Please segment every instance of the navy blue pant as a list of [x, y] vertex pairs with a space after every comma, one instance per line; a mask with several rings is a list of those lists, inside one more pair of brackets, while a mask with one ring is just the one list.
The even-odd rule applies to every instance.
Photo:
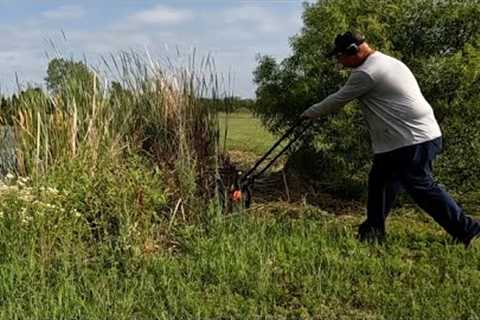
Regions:
[[384, 234], [385, 228], [385, 220], [401, 187], [412, 197], [416, 204], [431, 216], [457, 241], [480, 233], [480, 223], [465, 214], [450, 195], [435, 182], [432, 173], [432, 162], [437, 154], [442, 150], [442, 139], [438, 138], [433, 140], [418, 144], [400, 148], [392, 151], [375, 155], [372, 168], [369, 175], [368, 188], [367, 223], [374, 229]]

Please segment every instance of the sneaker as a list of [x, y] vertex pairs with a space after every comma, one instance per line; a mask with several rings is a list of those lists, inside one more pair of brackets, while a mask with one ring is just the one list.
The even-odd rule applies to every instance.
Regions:
[[384, 242], [386, 235], [384, 230], [382, 229], [375, 228], [368, 223], [368, 221], [364, 221], [360, 226], [359, 225], [357, 238], [362, 242], [367, 242], [372, 243], [376, 242], [380, 243]]
[[467, 236], [463, 238], [460, 242], [462, 242], [464, 245], [466, 250], [467, 249], [471, 246], [473, 240], [474, 240], [480, 237], [480, 233], [478, 233], [476, 234]]

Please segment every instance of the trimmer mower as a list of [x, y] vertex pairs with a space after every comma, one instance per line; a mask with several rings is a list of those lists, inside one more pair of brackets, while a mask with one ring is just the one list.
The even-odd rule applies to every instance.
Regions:
[[[291, 148], [294, 143], [311, 127], [314, 122], [303, 118], [295, 122], [279, 139], [251, 168], [244, 172], [236, 170], [234, 179], [228, 191], [228, 200], [230, 204], [240, 205], [246, 208], [250, 207], [252, 199], [252, 193], [255, 180], [268, 170], [275, 162], [278, 158]], [[289, 138], [291, 140], [265, 165], [260, 170], [259, 168], [282, 142]]]

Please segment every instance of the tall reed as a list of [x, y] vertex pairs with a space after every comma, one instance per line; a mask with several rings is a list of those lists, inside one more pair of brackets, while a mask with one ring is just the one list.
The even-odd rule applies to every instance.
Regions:
[[93, 176], [100, 157], [120, 161], [131, 152], [149, 156], [156, 165], [171, 172], [172, 185], [176, 186], [174, 196], [192, 208], [196, 206], [198, 199], [208, 198], [212, 193], [218, 146], [218, 120], [215, 112], [202, 102], [205, 96], [214, 100], [225, 94], [220, 92], [219, 81], [212, 58], [208, 56], [197, 62], [193, 53], [186, 65], [176, 65], [168, 59], [162, 62], [155, 61], [148, 55], [130, 51], [102, 58], [102, 64], [95, 69], [89, 68], [88, 81], [82, 81], [85, 75], [67, 74], [59, 90], [47, 92], [38, 89], [25, 91], [12, 101], [14, 111], [6, 113], [2, 108], [2, 121], [12, 124], [15, 135], [16, 154], [19, 174], [38, 176], [44, 174], [56, 165], [79, 158], [84, 159], [88, 170]]

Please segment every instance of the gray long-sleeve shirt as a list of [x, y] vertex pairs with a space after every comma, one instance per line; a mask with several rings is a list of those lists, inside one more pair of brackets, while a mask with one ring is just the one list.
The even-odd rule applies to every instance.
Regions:
[[308, 109], [304, 114], [315, 117], [338, 111], [351, 100], [358, 98], [361, 103], [363, 112], [371, 138], [374, 153], [384, 153], [402, 147], [432, 140], [441, 136], [441, 131], [430, 105], [424, 97], [413, 74], [405, 64], [394, 58], [378, 52], [373, 52], [363, 64], [353, 70], [346, 84], [338, 91]]

